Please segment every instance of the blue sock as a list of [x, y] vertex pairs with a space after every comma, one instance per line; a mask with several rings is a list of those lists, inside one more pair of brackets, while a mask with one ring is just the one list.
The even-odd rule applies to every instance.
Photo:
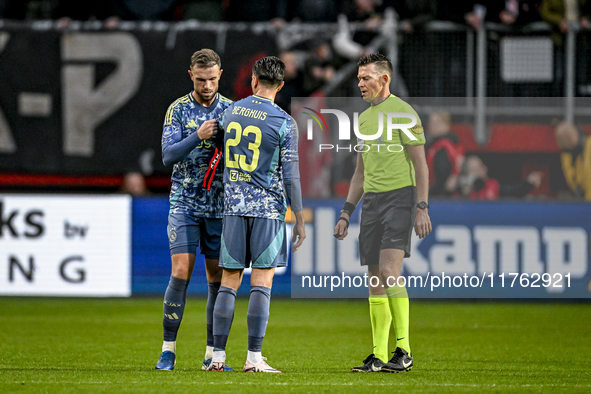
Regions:
[[176, 341], [177, 334], [182, 320], [185, 306], [186, 294], [189, 281], [181, 279], [171, 276], [165, 293], [163, 309], [164, 311], [163, 321], [164, 341]]
[[252, 286], [250, 294], [249, 305], [247, 314], [248, 334], [248, 350], [254, 352], [261, 352], [262, 344], [264, 338], [269, 317], [269, 309], [270, 305], [271, 289], [263, 286]]
[[213, 330], [213, 318], [214, 308], [216, 300], [221, 283], [219, 282], [211, 283], [211, 281], [208, 285], [209, 289], [206, 310], [207, 334], [207, 346], [214, 347]]
[[218, 351], [221, 350], [225, 350], [234, 315], [235, 306], [235, 302], [237, 291], [233, 289], [224, 286], [220, 286], [213, 313], [213, 326], [214, 346], [214, 350]]

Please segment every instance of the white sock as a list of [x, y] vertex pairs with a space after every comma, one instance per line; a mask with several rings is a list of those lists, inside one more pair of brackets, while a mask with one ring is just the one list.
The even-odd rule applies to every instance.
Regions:
[[176, 354], [176, 341], [164, 341], [163, 344], [162, 348], [162, 352], [166, 351], [170, 351]]
[[219, 351], [215, 350], [213, 351], [212, 362], [221, 362], [225, 363], [226, 359], [226, 352], [224, 351]]
[[247, 360], [249, 362], [253, 364], [256, 364], [262, 361], [262, 353], [260, 352], [256, 352], [248, 351]]
[[206, 346], [205, 359], [211, 359], [213, 356], [214, 351], [214, 347], [212, 346]]

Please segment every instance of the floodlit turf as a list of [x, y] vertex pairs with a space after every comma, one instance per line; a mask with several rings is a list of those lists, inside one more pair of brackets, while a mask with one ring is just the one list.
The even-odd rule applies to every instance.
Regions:
[[[161, 348], [161, 298], [106, 299], [48, 299], [0, 298], [0, 392], [42, 393], [252, 393], [271, 392], [292, 393], [381, 392], [418, 393], [505, 391], [520, 392], [591, 392], [591, 304], [545, 303], [435, 302], [417, 301], [411, 302], [411, 340], [415, 361], [414, 370], [403, 374], [373, 373], [369, 374], [349, 373], [350, 367], [357, 365], [372, 351], [367, 300], [336, 301], [273, 299], [269, 324], [263, 350], [271, 366], [284, 370], [283, 375], [204, 372], [200, 368], [205, 346], [204, 299], [189, 299], [178, 341], [176, 369], [172, 372], [153, 370]], [[239, 300], [228, 346], [228, 364], [241, 371], [246, 355], [246, 301]]]

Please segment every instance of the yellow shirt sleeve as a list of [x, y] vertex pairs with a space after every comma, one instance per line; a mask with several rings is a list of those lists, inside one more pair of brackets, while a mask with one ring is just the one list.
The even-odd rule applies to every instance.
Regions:
[[[416, 117], [417, 121], [416, 125], [411, 128], [406, 129], [410, 132], [410, 134], [416, 138], [416, 140], [413, 139], [402, 130], [401, 134], [402, 144], [405, 145], [424, 145], [426, 141], [425, 139], [423, 126], [420, 118], [416, 112], [409, 104], [405, 103], [400, 112], [410, 113]], [[410, 123], [411, 119], [403, 117], [404, 118], [395, 118], [393, 122], [400, 124], [406, 124]]]
[[575, 169], [573, 165], [572, 154], [567, 152], [561, 152], [561, 161], [563, 173], [567, 184], [572, 191], [576, 191], [577, 187], [575, 179]]
[[584, 147], [582, 157], [583, 155], [583, 165], [582, 188], [584, 192], [584, 196], [586, 201], [591, 201], [591, 136], [587, 136]]

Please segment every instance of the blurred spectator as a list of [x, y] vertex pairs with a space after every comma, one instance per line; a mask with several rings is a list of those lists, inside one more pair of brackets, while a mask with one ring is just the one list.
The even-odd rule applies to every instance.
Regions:
[[285, 63], [284, 82], [284, 86], [277, 94], [274, 102], [287, 112], [291, 114], [290, 104], [292, 98], [299, 97], [303, 97], [307, 95], [303, 88], [304, 82], [303, 74], [300, 71], [300, 69], [297, 56], [295, 52], [283, 52], [278, 56]]
[[381, 22], [381, 16], [376, 9], [376, 0], [348, 0], [343, 7], [343, 13], [350, 22], [365, 22], [370, 27], [378, 26]]
[[[555, 72], [552, 92], [554, 96], [561, 96], [563, 91], [565, 62], [564, 41], [564, 35], [578, 23], [584, 28], [590, 27], [591, 2], [584, 0], [542, 0], [540, 8], [540, 13], [543, 20], [552, 25], [553, 29], [552, 37], [555, 43], [554, 58], [554, 66]], [[585, 52], [581, 57], [586, 63], [581, 65], [586, 70], [588, 66], [586, 62], [588, 58]]]
[[315, 91], [334, 78], [335, 68], [333, 64], [333, 55], [331, 46], [328, 42], [321, 40], [314, 40], [311, 44], [311, 53], [305, 63], [304, 84], [304, 94], [307, 95]]
[[[446, 80], [452, 83], [449, 77], [451, 70], [449, 70], [450, 51], [446, 49], [452, 41], [448, 37], [432, 32], [428, 34], [425, 30], [425, 25], [437, 17], [437, 0], [393, 0], [393, 6], [400, 20], [399, 26], [403, 34], [399, 35], [400, 51], [398, 57], [400, 71], [408, 88], [413, 90], [415, 95], [429, 95], [442, 96], [446, 90], [444, 86]], [[424, 67], [419, 79], [415, 77], [418, 64], [423, 64], [425, 60], [425, 53], [429, 53], [429, 64], [438, 66], [431, 67], [427, 72]], [[460, 63], [463, 59], [453, 59], [453, 63]], [[416, 48], [422, 48], [419, 52]]]
[[553, 39], [557, 45], [562, 45], [563, 39], [563, 35], [570, 30], [573, 24], [578, 23], [585, 28], [590, 27], [590, 10], [591, 2], [584, 0], [542, 0], [540, 8], [540, 14], [543, 20], [552, 25], [554, 29]]
[[539, 9], [541, 0], [509, 0], [505, 1], [500, 1], [489, 4], [487, 14], [489, 14], [491, 21], [500, 23], [511, 26], [523, 26], [530, 23], [536, 22], [541, 20]]
[[450, 196], [457, 188], [457, 182], [464, 159], [464, 150], [462, 146], [458, 144], [458, 136], [450, 130], [451, 122], [450, 114], [444, 111], [430, 113], [428, 120], [426, 131], [427, 142], [426, 157], [429, 170], [430, 196]]
[[[345, 4], [343, 12], [338, 18], [339, 28], [338, 32], [333, 38], [333, 45], [337, 54], [347, 59], [354, 60], [369, 53], [365, 48], [373, 39], [377, 34], [377, 29], [382, 23], [382, 19], [376, 10], [376, 4], [375, 0], [350, 0]], [[357, 31], [352, 36], [349, 22], [363, 22], [365, 29]]]
[[541, 172], [533, 172], [528, 175], [525, 180], [518, 184], [512, 185], [500, 185], [498, 180], [488, 177], [488, 168], [478, 156], [472, 155], [466, 158], [462, 167], [462, 171], [458, 182], [461, 195], [476, 200], [494, 200], [500, 197], [524, 197], [532, 190], [540, 185], [542, 176]]
[[142, 173], [138, 172], [129, 172], [125, 174], [121, 191], [134, 197], [143, 196], [148, 194], [148, 190], [146, 186], [144, 177]]
[[437, 14], [437, 8], [438, 0], [396, 0], [394, 3], [394, 7], [399, 16], [401, 28], [403, 32], [410, 34], [414, 32], [418, 29], [422, 29], [426, 23], [436, 18]]
[[[480, 1], [476, 2], [472, 1], [454, 1], [439, 7], [439, 19], [460, 23], [464, 23], [470, 26], [475, 30], [479, 30], [485, 19], [487, 11], [486, 5], [482, 4], [485, 1]], [[495, 0], [500, 2], [501, 0]]]
[[581, 134], [579, 130], [570, 122], [564, 121], [557, 125], [555, 132], [556, 141], [562, 151], [561, 156], [562, 169], [568, 186], [576, 197], [583, 197], [586, 201], [591, 201], [591, 137]]

